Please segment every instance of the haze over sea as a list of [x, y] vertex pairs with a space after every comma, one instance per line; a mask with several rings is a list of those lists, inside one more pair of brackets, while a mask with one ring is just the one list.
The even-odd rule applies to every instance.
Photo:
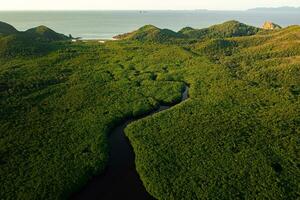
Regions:
[[285, 27], [286, 26], [300, 23], [300, 12], [278, 11], [279, 12], [269, 11], [217, 11], [195, 10], [193, 11], [4, 11], [0, 11], [0, 20], [11, 24], [21, 31], [40, 25], [44, 25], [49, 27], [58, 32], [66, 34], [72, 34], [73, 37], [81, 37], [85, 39], [110, 39], [114, 36], [122, 33], [129, 32], [147, 24], [152, 24], [160, 28], [166, 28], [177, 31], [184, 27], [189, 26], [195, 28], [201, 28], [233, 19], [251, 25], [261, 27], [264, 21], [271, 21]]

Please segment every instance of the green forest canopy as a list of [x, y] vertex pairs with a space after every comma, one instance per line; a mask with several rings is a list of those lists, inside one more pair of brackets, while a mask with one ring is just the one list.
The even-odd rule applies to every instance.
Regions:
[[168, 110], [130, 124], [125, 130], [135, 151], [137, 169], [148, 192], [158, 199], [299, 199], [300, 162], [299, 158], [300, 108], [299, 96], [300, 92], [300, 26], [292, 26], [278, 30], [266, 31], [234, 21], [230, 22], [204, 29], [186, 28], [177, 33], [170, 30], [147, 26], [124, 36], [119, 36], [120, 40], [107, 42], [103, 44], [96, 42], [70, 42], [68, 38], [43, 26], [24, 32], [16, 32], [9, 26], [5, 26], [13, 32], [2, 32], [0, 39], [0, 170], [0, 196], [5, 199], [66, 199], [68, 195], [81, 186], [93, 175], [102, 171], [106, 164], [108, 154], [107, 137], [110, 130], [125, 118], [137, 116], [157, 108], [160, 103], [173, 103], [179, 101], [184, 82], [191, 86], [188, 100]]

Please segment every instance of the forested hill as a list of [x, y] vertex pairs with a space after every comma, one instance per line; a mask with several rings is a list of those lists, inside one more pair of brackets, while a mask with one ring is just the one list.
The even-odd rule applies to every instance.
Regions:
[[1, 22], [0, 20], [0, 36], [3, 35], [9, 34], [13, 34], [18, 33], [17, 29], [16, 29], [12, 26], [11, 25], [4, 22]]
[[42, 26], [21, 33], [8, 24], [0, 23], [0, 199], [67, 199], [74, 192], [84, 186], [93, 175], [105, 173], [109, 152], [108, 138], [111, 130], [126, 119], [143, 115], [158, 108], [159, 104], [173, 104], [180, 101], [184, 85], [189, 85], [189, 99], [167, 110], [147, 117], [130, 124], [125, 131], [135, 152], [136, 168], [147, 191], [157, 199], [169, 200], [176, 199], [268, 199], [276, 200], [299, 199], [300, 161], [300, 98], [300, 26], [296, 25], [274, 30], [264, 30], [233, 21], [202, 29], [185, 28], [177, 32], [148, 25], [136, 31], [118, 37], [119, 40], [102, 43], [95, 41], [84, 41], [70, 42], [68, 38]]
[[241, 23], [237, 21], [229, 21], [218, 25], [214, 25], [208, 28], [200, 29], [195, 29], [188, 27], [181, 30], [178, 32], [185, 35], [189, 38], [198, 39], [204, 39], [220, 37], [227, 38], [225, 37], [230, 37], [245, 36], [254, 35], [260, 31], [260, 28], [258, 28]]
[[131, 40], [136, 40], [144, 42], [168, 42], [182, 39], [187, 40], [202, 40], [212, 38], [223, 38], [230, 37], [245, 36], [254, 35], [260, 31], [261, 29], [241, 23], [237, 21], [229, 21], [221, 24], [215, 25], [207, 28], [199, 29], [195, 29], [190, 27], [186, 27], [177, 32], [172, 31], [167, 29], [161, 29], [156, 27], [152, 25], [147, 25], [133, 32], [124, 34], [123, 35], [119, 35], [115, 37], [116, 39]]
[[169, 41], [173, 39], [178, 39], [183, 38], [183, 35], [181, 33], [177, 33], [171, 30], [167, 29], [161, 29], [156, 27], [152, 25], [146, 25], [137, 30], [133, 32], [120, 35], [119, 35], [114, 38], [118, 39], [137, 40], [143, 42], [164, 42]]
[[41, 39], [39, 40], [55, 41], [60, 40], [64, 40], [68, 39], [68, 37], [62, 34], [58, 33], [47, 27], [42, 25], [34, 28], [29, 29], [25, 31], [18, 31], [16, 28], [9, 24], [0, 21], [0, 36], [19, 35], [23, 35], [29, 37], [33, 37]]
[[11, 25], [0, 21], [0, 56], [10, 57], [21, 56], [30, 56], [38, 54], [42, 55], [43, 54], [50, 51], [50, 50], [55, 48], [55, 43], [72, 39], [62, 34], [56, 32], [45, 26], [41, 26], [30, 29], [26, 31], [19, 31]]

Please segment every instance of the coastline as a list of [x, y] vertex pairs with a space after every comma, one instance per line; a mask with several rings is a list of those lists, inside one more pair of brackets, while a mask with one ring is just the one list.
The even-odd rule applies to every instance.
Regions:
[[75, 42], [86, 42], [84, 43], [89, 42], [94, 42], [103, 43], [101, 44], [111, 41], [116, 41], [120, 39], [112, 38], [108, 39], [108, 38], [103, 39], [101, 38], [75, 38], [70, 41]]

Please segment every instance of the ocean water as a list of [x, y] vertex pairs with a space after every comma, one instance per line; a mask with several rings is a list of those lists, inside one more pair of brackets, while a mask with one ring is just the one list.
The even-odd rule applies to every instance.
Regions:
[[67, 35], [71, 33], [73, 37], [81, 37], [85, 39], [110, 39], [114, 36], [123, 33], [132, 31], [146, 24], [152, 24], [160, 28], [166, 28], [177, 31], [184, 27], [188, 26], [196, 28], [202, 28], [229, 20], [236, 20], [251, 25], [261, 27], [264, 21], [271, 21], [285, 27], [286, 26], [296, 24], [300, 24], [300, 12], [281, 12], [245, 11], [214, 11], [196, 10], [194, 11], [17, 11], [4, 11], [0, 12], [0, 20], [11, 24], [21, 31], [40, 25], [44, 25], [49, 27], [56, 31]]

